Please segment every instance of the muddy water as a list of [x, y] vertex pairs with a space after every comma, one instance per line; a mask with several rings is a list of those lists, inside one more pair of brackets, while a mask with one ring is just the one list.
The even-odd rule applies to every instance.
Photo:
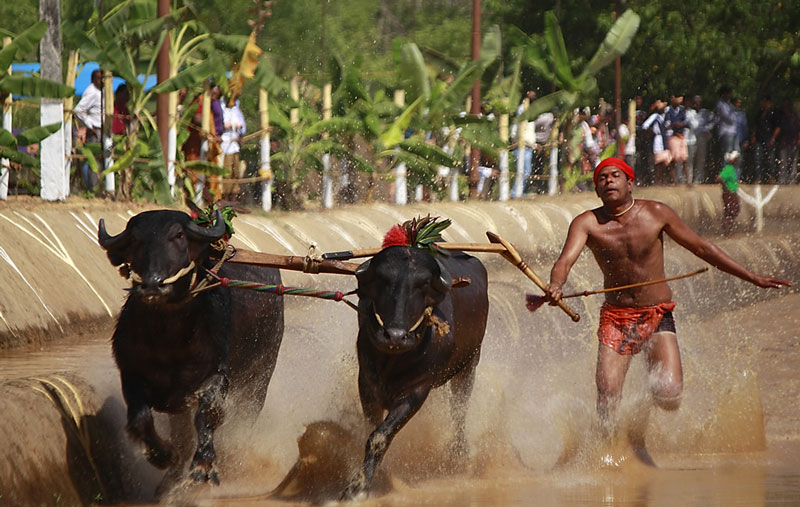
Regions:
[[[684, 360], [685, 394], [680, 411], [667, 413], [651, 407], [642, 360], [635, 361], [629, 373], [620, 414], [621, 434], [609, 441], [598, 436], [593, 417], [595, 341], [592, 337], [599, 300], [576, 305], [584, 319], [578, 325], [548, 306], [530, 315], [522, 309], [522, 292], [529, 289], [516, 272], [490, 262], [492, 311], [468, 418], [469, 457], [466, 462], [449, 463], [446, 451], [451, 432], [447, 391], [438, 390], [392, 444], [375, 485], [376, 493], [365, 505], [718, 505], [800, 504], [800, 349], [800, 294], [784, 292], [780, 297], [752, 303], [746, 295], [732, 299], [729, 310], [707, 311], [719, 306], [700, 295], [711, 278], [676, 283], [676, 320]], [[360, 460], [367, 429], [361, 426], [356, 387], [355, 312], [340, 304], [288, 298], [286, 335], [263, 415], [256, 427], [243, 430], [228, 425], [221, 430], [221, 487], [195, 487], [177, 493], [173, 500], [202, 505], [284, 505], [331, 498], [351, 472], [343, 469]], [[45, 349], [8, 351], [0, 353], [0, 380], [67, 370], [81, 374], [104, 396], [118, 397], [118, 381], [110, 354], [110, 327], [93, 334], [76, 336]], [[309, 427], [320, 432], [306, 449], [302, 465], [283, 492], [289, 502], [268, 496], [298, 463], [298, 440]], [[628, 435], [644, 434], [656, 468], [644, 465], [630, 449]], [[329, 282], [332, 288], [349, 289], [351, 280], [332, 276]], [[578, 278], [595, 283], [588, 269], [578, 267]], [[155, 487], [156, 476], [144, 480], [144, 489]], [[713, 297], [725, 298], [734, 294], [716, 290]]]

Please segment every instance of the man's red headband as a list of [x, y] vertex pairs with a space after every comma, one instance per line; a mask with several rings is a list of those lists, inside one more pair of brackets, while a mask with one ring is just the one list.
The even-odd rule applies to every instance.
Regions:
[[598, 175], [601, 169], [608, 166], [616, 167], [627, 175], [628, 179], [633, 180], [635, 179], [635, 174], [633, 168], [627, 164], [624, 160], [616, 157], [608, 157], [599, 163], [594, 170], [593, 179], [595, 187], [597, 186]]

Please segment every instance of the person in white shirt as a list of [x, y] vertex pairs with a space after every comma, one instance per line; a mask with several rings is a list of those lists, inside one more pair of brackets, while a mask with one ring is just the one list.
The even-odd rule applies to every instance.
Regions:
[[86, 129], [83, 133], [79, 128], [79, 141], [89, 143], [100, 142], [101, 129], [102, 123], [102, 71], [96, 68], [91, 75], [91, 83], [85, 90], [78, 104], [74, 107], [73, 111], [76, 117], [83, 123]]
[[[240, 108], [238, 99], [230, 108], [224, 100], [220, 100], [223, 116], [223, 131], [221, 137], [221, 149], [224, 156], [223, 166], [230, 178], [237, 179], [244, 177], [244, 168], [239, 159], [240, 146], [240, 142], [246, 131], [246, 126], [244, 117]], [[223, 184], [223, 193], [228, 200], [235, 200], [241, 189], [239, 183]]]
[[[73, 108], [73, 112], [83, 125], [77, 129], [77, 143], [101, 143], [102, 135], [102, 115], [103, 111], [102, 94], [102, 72], [99, 68], [91, 73], [91, 82], [82, 95], [78, 104]], [[81, 169], [82, 181], [86, 190], [93, 191], [97, 188], [99, 180], [98, 175], [90, 169], [88, 163], [84, 163]]]
[[667, 149], [664, 113], [667, 103], [657, 99], [650, 108], [653, 112], [643, 124], [641, 129], [645, 130], [650, 129], [653, 134], [653, 150], [655, 169], [655, 184], [660, 185], [667, 184], [666, 169], [672, 159], [671, 152]]

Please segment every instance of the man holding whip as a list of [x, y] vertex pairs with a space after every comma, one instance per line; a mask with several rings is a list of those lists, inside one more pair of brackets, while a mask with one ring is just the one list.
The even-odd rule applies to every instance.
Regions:
[[598, 415], [603, 423], [607, 424], [620, 401], [625, 378], [632, 356], [643, 350], [646, 355], [647, 367], [652, 379], [651, 390], [657, 404], [668, 411], [678, 408], [683, 387], [683, 377], [680, 354], [672, 312], [675, 306], [670, 289], [665, 282], [639, 285], [639, 283], [665, 278], [663, 249], [664, 233], [698, 257], [721, 270], [763, 288], [778, 288], [792, 285], [789, 281], [755, 274], [742, 266], [718, 247], [701, 237], [684, 223], [670, 207], [658, 201], [635, 200], [632, 195], [635, 175], [633, 169], [621, 159], [609, 156], [594, 169], [594, 185], [603, 206], [581, 213], [571, 222], [561, 254], [554, 264], [545, 294], [552, 305], [563, 298], [562, 288], [572, 267], [585, 246], [589, 248], [603, 273], [605, 288], [634, 284], [636, 287], [606, 292], [606, 299], [602, 307], [598, 333], [599, 343], [596, 373]]

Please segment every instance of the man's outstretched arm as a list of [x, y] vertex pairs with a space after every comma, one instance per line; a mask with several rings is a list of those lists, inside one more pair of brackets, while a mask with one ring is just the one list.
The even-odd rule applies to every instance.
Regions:
[[544, 291], [553, 304], [561, 299], [563, 292], [562, 288], [572, 267], [580, 255], [588, 239], [588, 221], [592, 219], [592, 212], [590, 211], [582, 214], [575, 218], [570, 225], [566, 239], [560, 255], [556, 261], [551, 271], [550, 278], [550, 282]]
[[778, 288], [792, 285], [790, 281], [767, 276], [758, 275], [752, 272], [737, 262], [720, 248], [702, 237], [694, 231], [666, 204], [658, 203], [658, 213], [662, 215], [665, 224], [664, 231], [679, 244], [697, 256], [720, 270], [738, 277], [746, 281], [763, 288]]

